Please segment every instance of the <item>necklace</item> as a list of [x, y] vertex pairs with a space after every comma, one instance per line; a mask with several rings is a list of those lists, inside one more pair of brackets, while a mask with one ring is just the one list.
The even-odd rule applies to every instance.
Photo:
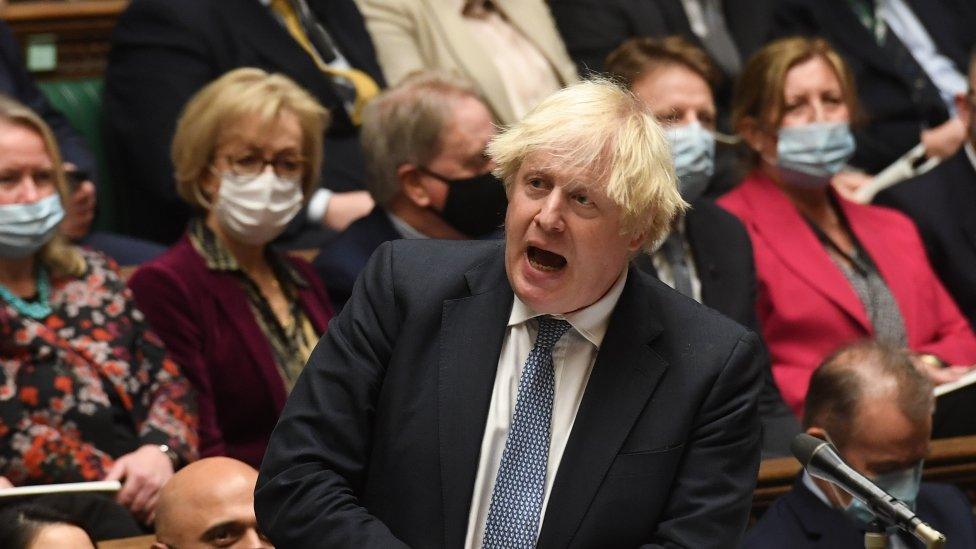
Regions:
[[44, 319], [52, 313], [49, 301], [50, 295], [50, 285], [49, 276], [45, 268], [38, 266], [36, 283], [37, 295], [37, 301], [28, 302], [12, 293], [9, 289], [0, 284], [0, 298], [8, 302], [15, 310], [24, 315], [32, 318], [38, 320]]

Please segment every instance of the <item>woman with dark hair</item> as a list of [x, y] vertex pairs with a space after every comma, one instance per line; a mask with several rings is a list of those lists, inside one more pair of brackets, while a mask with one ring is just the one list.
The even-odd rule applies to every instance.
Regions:
[[937, 384], [955, 380], [976, 361], [976, 337], [932, 271], [914, 225], [901, 214], [882, 208], [855, 204], [838, 195], [829, 184], [854, 152], [855, 143], [849, 127], [856, 114], [854, 79], [841, 57], [823, 40], [797, 37], [771, 42], [750, 59], [742, 73], [733, 102], [733, 124], [750, 148], [753, 170], [740, 185], [717, 202], [742, 220], [752, 240], [758, 283], [757, 316], [771, 356], [773, 374], [787, 404], [800, 415], [813, 369], [834, 349], [858, 339], [873, 338], [890, 345], [911, 350], [914, 362]]
[[95, 548], [94, 541], [84, 528], [59, 512], [41, 506], [31, 505], [20, 505], [0, 511], [0, 547], [7, 549], [50, 549], [61, 548], [80, 549]]

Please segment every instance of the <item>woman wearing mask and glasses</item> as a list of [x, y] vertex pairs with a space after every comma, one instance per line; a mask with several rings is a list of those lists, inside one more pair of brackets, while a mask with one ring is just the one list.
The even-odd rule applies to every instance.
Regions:
[[172, 147], [178, 193], [199, 212], [182, 239], [162, 256], [140, 268], [129, 281], [137, 302], [198, 391], [202, 456], [229, 456], [259, 467], [268, 439], [289, 392], [333, 313], [322, 285], [307, 262], [275, 252], [268, 244], [285, 229], [316, 185], [322, 157], [322, 137], [329, 115], [310, 95], [286, 77], [249, 67], [228, 72], [192, 97], [178, 121]]
[[733, 124], [751, 151], [752, 171], [737, 188], [720, 199], [718, 203], [742, 219], [752, 240], [758, 281], [757, 316], [770, 353], [774, 377], [787, 403], [800, 415], [812, 372], [836, 348], [859, 339], [874, 338], [890, 345], [911, 349], [915, 363], [938, 384], [959, 378], [976, 360], [976, 336], [931, 270], [916, 229], [906, 217], [886, 209], [855, 204], [840, 197], [829, 183], [854, 152], [855, 144], [849, 126], [856, 110], [854, 85], [850, 71], [836, 52], [823, 39], [789, 38], [768, 44], [750, 59], [740, 78], [733, 101]]
[[[32, 110], [8, 98], [0, 96], [0, 487], [106, 480], [123, 481], [117, 500], [142, 521], [151, 522], [158, 491], [181, 464], [196, 458], [196, 415], [189, 385], [135, 306], [113, 262], [101, 255], [71, 246], [59, 231], [69, 193], [57, 146], [50, 129]], [[76, 500], [75, 510], [104, 508], [94, 515], [107, 516], [115, 505], [95, 497]], [[122, 519], [103, 532], [107, 535], [136, 535], [140, 529], [123, 512]]]

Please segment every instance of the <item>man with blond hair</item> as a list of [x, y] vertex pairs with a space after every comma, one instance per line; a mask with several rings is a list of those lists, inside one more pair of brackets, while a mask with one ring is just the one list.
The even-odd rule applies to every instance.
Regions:
[[606, 81], [590, 81], [557, 92], [489, 144], [489, 153], [509, 195], [504, 242], [393, 241], [380, 246], [361, 276], [348, 303], [316, 349], [286, 405], [263, 462], [255, 502], [259, 522], [277, 545], [291, 547], [734, 547], [745, 529], [758, 467], [760, 430], [755, 403], [761, 375], [757, 336], [627, 265], [636, 252], [653, 247], [683, 208], [665, 139], [649, 110], [631, 94]]

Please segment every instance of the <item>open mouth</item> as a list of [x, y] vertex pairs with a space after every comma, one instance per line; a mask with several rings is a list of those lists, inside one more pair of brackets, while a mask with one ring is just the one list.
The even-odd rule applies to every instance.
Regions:
[[528, 261], [533, 268], [546, 272], [555, 272], [565, 267], [567, 263], [566, 259], [562, 256], [558, 254], [532, 246], [529, 246], [526, 253]]

